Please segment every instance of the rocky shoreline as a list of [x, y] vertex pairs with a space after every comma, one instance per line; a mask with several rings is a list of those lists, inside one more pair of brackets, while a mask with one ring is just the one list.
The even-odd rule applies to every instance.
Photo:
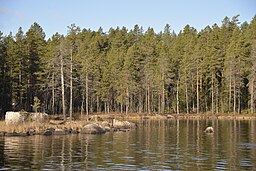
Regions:
[[51, 119], [44, 121], [46, 122], [28, 121], [16, 123], [0, 122], [0, 137], [4, 136], [8, 137], [13, 136], [22, 136], [43, 135], [47, 136], [54, 135], [81, 134], [103, 134], [107, 132], [127, 132], [131, 129], [136, 128], [136, 124], [130, 121], [146, 120], [148, 119], [152, 120], [157, 119], [175, 119], [173, 120], [181, 119], [213, 119], [244, 120], [252, 120], [256, 119], [256, 115], [232, 115], [222, 114], [218, 115], [206, 114], [167, 114], [163, 115], [159, 114], [137, 114], [137, 113], [126, 115], [125, 114], [113, 114], [98, 114], [90, 115], [89, 120], [85, 120], [65, 121], [61, 119], [57, 119], [52, 116], [51, 115]]
[[131, 122], [125, 121], [121, 121], [114, 119], [110, 121], [103, 121], [91, 122], [79, 123], [75, 121], [70, 122], [68, 121], [60, 125], [46, 124], [42, 125], [40, 124], [36, 126], [35, 125], [31, 126], [28, 123], [23, 129], [23, 131], [15, 131], [17, 130], [6, 132], [8, 131], [1, 131], [0, 129], [0, 136], [12, 137], [13, 136], [19, 136], [23, 137], [25, 136], [42, 135], [47, 136], [56, 135], [79, 134], [104, 134], [107, 132], [127, 132], [131, 130], [132, 129], [136, 128], [136, 124]]

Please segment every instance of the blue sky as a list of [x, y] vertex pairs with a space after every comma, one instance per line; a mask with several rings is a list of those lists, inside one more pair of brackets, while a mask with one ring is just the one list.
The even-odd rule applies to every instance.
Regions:
[[242, 22], [246, 21], [250, 22], [256, 13], [256, 0], [172, 0], [89, 0], [9, 0], [0, 0], [0, 31], [7, 35], [10, 31], [16, 34], [19, 27], [22, 27], [25, 33], [34, 22], [39, 23], [48, 37], [51, 37], [54, 33], [58, 32], [65, 35], [67, 34], [67, 27], [74, 23], [81, 28], [89, 28], [93, 30], [98, 30], [100, 26], [103, 28], [104, 32], [108, 32], [110, 27], [125, 26], [130, 30], [137, 24], [145, 29], [146, 31], [149, 26], [154, 28], [157, 33], [161, 31], [167, 23], [171, 26], [171, 29], [178, 33], [187, 24], [191, 25], [199, 31], [209, 24], [211, 26], [216, 23], [221, 26], [221, 22], [225, 16], [231, 17], [240, 14], [239, 20]]

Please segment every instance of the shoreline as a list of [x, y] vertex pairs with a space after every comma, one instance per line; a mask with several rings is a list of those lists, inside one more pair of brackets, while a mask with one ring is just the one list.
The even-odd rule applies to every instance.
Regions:
[[[256, 120], [256, 115], [248, 115], [241, 114], [237, 115], [231, 114], [220, 114], [216, 115], [208, 114], [150, 114], [145, 114], [132, 113], [127, 115], [120, 113], [109, 113], [107, 114], [103, 113], [93, 114], [89, 114], [89, 120], [87, 120], [85, 114], [83, 119], [71, 120], [64, 121], [55, 119], [63, 115], [49, 115], [51, 119], [43, 123], [37, 122], [30, 122], [12, 123], [8, 124], [4, 121], [0, 121], [0, 137], [7, 136], [20, 136], [43, 135], [58, 135], [75, 134], [82, 133], [84, 128], [88, 125], [98, 126], [100, 128], [96, 128], [96, 130], [101, 128], [105, 131], [102, 132], [119, 132], [117, 131], [127, 132], [131, 129], [137, 128], [135, 123], [141, 120], [203, 120]], [[119, 123], [119, 125], [114, 125], [114, 123]], [[88, 133], [91, 134], [99, 134], [97, 133]]]

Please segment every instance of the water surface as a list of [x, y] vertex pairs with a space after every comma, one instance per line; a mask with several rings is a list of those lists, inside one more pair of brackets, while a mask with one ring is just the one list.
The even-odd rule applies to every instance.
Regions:
[[[256, 170], [256, 120], [247, 121], [243, 120], [197, 120], [162, 120], [152, 121], [148, 120], [140, 121], [137, 129], [126, 132], [107, 133], [103, 135], [87, 135], [83, 134], [73, 135], [37, 136], [23, 137], [0, 137], [0, 170], [191, 170]], [[216, 129], [214, 134], [207, 134], [202, 131], [208, 126], [212, 126]]]

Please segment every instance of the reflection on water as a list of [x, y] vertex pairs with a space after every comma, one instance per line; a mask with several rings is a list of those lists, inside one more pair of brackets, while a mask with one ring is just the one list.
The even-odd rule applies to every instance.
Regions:
[[[145, 120], [139, 122], [139, 127], [135, 130], [128, 132], [108, 133], [104, 135], [84, 135], [80, 134], [76, 135], [52, 136], [10, 137], [0, 137], [0, 170], [100, 170], [256, 170], [256, 121], [216, 120], [159, 120], [155, 121]], [[205, 134], [202, 130], [211, 125], [215, 128], [215, 134]]]

